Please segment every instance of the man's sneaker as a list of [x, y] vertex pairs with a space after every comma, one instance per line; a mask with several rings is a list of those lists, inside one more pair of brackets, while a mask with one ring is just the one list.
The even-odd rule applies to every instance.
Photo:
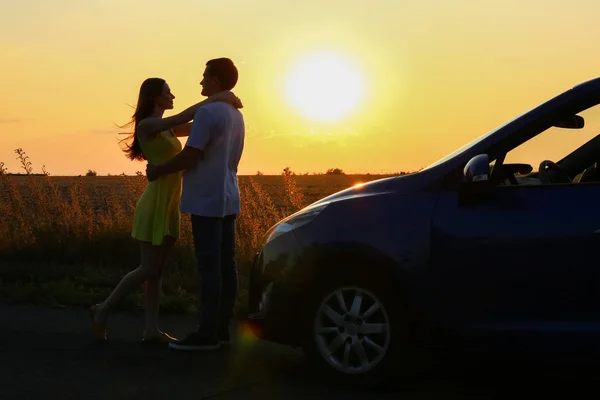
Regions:
[[228, 330], [224, 330], [220, 332], [219, 331], [218, 337], [219, 343], [222, 344], [227, 345], [231, 344], [231, 340], [229, 331]]
[[188, 337], [184, 339], [177, 342], [169, 343], [169, 348], [177, 350], [188, 351], [214, 350], [219, 348], [219, 340], [216, 338], [212, 338], [202, 335], [197, 332], [195, 332], [187, 336]]

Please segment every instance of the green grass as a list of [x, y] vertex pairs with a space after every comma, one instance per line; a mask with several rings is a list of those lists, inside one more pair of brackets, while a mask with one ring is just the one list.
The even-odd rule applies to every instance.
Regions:
[[[128, 271], [124, 269], [110, 269], [97, 265], [70, 266], [66, 265], [14, 265], [0, 264], [1, 273], [0, 280], [0, 297], [6, 302], [14, 304], [26, 304], [51, 306], [56, 307], [85, 307], [103, 301], [110, 293], [116, 284]], [[190, 313], [197, 311], [196, 294], [196, 285], [189, 282], [182, 282], [182, 276], [176, 271], [168, 271], [163, 278], [163, 288], [160, 300], [161, 312], [170, 313]], [[125, 297], [120, 303], [118, 309], [123, 310], [135, 310], [143, 308], [143, 291], [141, 285], [138, 290]], [[247, 293], [245, 276], [240, 276], [241, 283], [236, 304], [236, 315], [246, 315]], [[190, 274], [185, 274], [185, 278], [196, 278]]]

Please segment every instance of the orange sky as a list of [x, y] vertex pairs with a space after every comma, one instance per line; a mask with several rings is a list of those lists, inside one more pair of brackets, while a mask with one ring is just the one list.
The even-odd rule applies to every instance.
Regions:
[[[234, 91], [243, 99], [248, 133], [239, 174], [278, 173], [286, 166], [297, 172], [321, 172], [336, 166], [348, 172], [384, 173], [413, 170], [425, 166], [511, 118], [582, 81], [600, 76], [600, 53], [596, 48], [600, 34], [600, 4], [594, 1], [524, 0], [485, 1], [459, 0], [389, 0], [353, 1], [223, 0], [212, 2], [189, 0], [156, 1], [78, 0], [32, 1], [5, 4], [0, 19], [0, 70], [4, 91], [0, 99], [1, 159], [12, 173], [19, 171], [14, 149], [24, 148], [38, 172], [43, 164], [52, 175], [77, 175], [94, 168], [99, 174], [133, 173], [146, 165], [130, 161], [119, 150], [114, 124], [127, 123], [141, 83], [148, 76], [165, 77], [176, 96], [174, 113], [202, 99], [198, 84], [207, 59], [224, 56], [232, 58], [240, 68], [240, 82]], [[323, 52], [347, 59], [357, 70], [365, 89], [350, 113], [332, 121], [321, 121], [305, 116], [284, 88], [294, 68], [315, 52]], [[307, 94], [326, 109], [347, 96], [342, 87], [328, 88], [326, 77], [308, 76], [307, 85], [325, 79]]]

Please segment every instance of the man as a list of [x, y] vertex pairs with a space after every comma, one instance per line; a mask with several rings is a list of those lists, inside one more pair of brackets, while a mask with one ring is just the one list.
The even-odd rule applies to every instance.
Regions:
[[[235, 220], [240, 211], [240, 202], [237, 175], [238, 165], [243, 151], [245, 135], [244, 119], [240, 111], [233, 106], [223, 102], [215, 102], [202, 107], [196, 112], [188, 139], [184, 148], [180, 153], [163, 164], [147, 166], [147, 178], [152, 181], [163, 175], [184, 170], [181, 203], [181, 212], [191, 213], [191, 219], [195, 250], [201, 280], [200, 287], [200, 296], [201, 305], [198, 330], [179, 342], [169, 344], [170, 348], [181, 350], [218, 349], [220, 344], [229, 343], [229, 325], [232, 318], [238, 285], [237, 265], [235, 259]], [[210, 96], [221, 91], [233, 89], [238, 79], [238, 70], [229, 58], [217, 58], [207, 62], [201, 83], [203, 96]]]

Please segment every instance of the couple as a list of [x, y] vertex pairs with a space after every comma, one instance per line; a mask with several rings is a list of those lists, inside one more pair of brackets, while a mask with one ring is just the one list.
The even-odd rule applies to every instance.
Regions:
[[[235, 222], [240, 210], [237, 170], [244, 146], [245, 130], [241, 101], [231, 92], [238, 80], [238, 70], [229, 58], [217, 58], [207, 62], [201, 83], [202, 94], [208, 98], [171, 117], [163, 118], [164, 111], [173, 108], [173, 95], [167, 83], [159, 78], [149, 78], [141, 85], [137, 106], [131, 122], [135, 130], [127, 140], [132, 140], [125, 150], [131, 160], [148, 160], [146, 172], [149, 183], [137, 204], [133, 219], [132, 236], [141, 243], [141, 263], [138, 268], [125, 275], [105, 301], [90, 308], [92, 320], [92, 333], [96, 339], [106, 340], [106, 323], [111, 309], [125, 296], [145, 283], [145, 328], [143, 336], [143, 343], [168, 343], [171, 348], [182, 350], [216, 349], [221, 344], [230, 343], [229, 325], [232, 318], [238, 284], [237, 267], [235, 259]], [[201, 278], [199, 328], [182, 340], [177, 340], [158, 328], [159, 295], [161, 286], [161, 273], [170, 251], [179, 235], [181, 212], [190, 212], [196, 260]], [[178, 137], [188, 137], [185, 147], [181, 147]]]

